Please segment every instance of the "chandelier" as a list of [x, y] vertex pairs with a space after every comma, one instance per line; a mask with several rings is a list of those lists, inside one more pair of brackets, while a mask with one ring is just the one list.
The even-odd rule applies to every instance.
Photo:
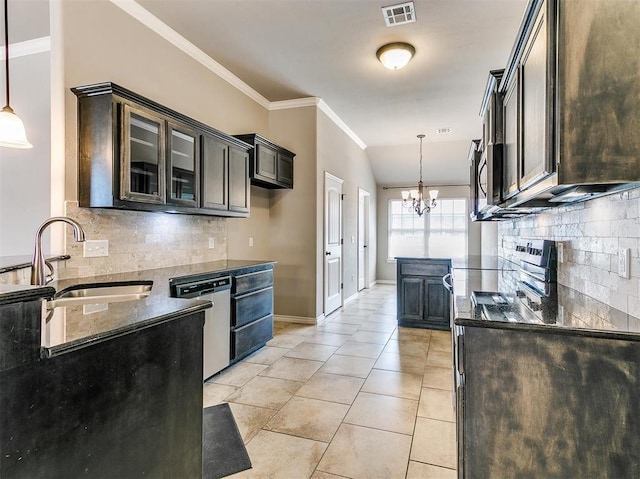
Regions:
[[422, 216], [424, 212], [428, 213], [437, 205], [436, 200], [438, 194], [438, 190], [429, 190], [429, 199], [428, 203], [425, 199], [425, 187], [422, 178], [422, 142], [425, 135], [420, 133], [417, 137], [420, 141], [420, 176], [417, 188], [409, 190], [402, 191], [403, 205], [408, 208], [414, 211], [418, 216]]

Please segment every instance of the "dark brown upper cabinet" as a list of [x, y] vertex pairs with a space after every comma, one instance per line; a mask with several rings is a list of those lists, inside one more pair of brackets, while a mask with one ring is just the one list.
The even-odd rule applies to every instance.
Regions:
[[84, 207], [116, 208], [207, 215], [242, 217], [249, 216], [249, 150], [251, 145], [143, 97], [112, 83], [106, 82], [71, 89], [78, 98], [79, 190], [79, 206]]
[[[493, 192], [500, 191], [493, 214], [499, 216], [498, 207], [509, 214], [500, 217], [510, 217], [519, 212], [536, 212], [542, 209], [640, 187], [640, 136], [636, 133], [640, 119], [640, 56], [626, 54], [630, 45], [640, 44], [640, 4], [623, 0], [594, 0], [589, 3], [588, 16], [578, 2], [567, 0], [529, 0], [513, 48], [497, 90], [502, 118], [496, 124], [495, 144], [502, 148], [501, 185], [492, 184]], [[482, 155], [489, 142], [483, 141], [480, 148]], [[482, 138], [488, 135], [486, 123]]]
[[237, 138], [254, 146], [254, 148], [249, 154], [249, 172], [252, 184], [266, 188], [274, 189], [279, 188], [285, 188], [292, 189], [294, 181], [293, 170], [293, 165], [295, 154], [284, 148], [257, 134], [250, 134], [236, 135]]

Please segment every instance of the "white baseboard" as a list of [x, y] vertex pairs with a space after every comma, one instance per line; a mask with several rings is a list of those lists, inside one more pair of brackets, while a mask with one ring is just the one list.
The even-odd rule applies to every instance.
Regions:
[[345, 306], [349, 303], [355, 300], [358, 296], [358, 292], [357, 292], [352, 295], [344, 300], [343, 306]]
[[317, 324], [324, 319], [324, 314], [317, 318], [305, 317], [296, 316], [278, 315], [274, 315], [274, 321], [278, 321], [294, 323], [309, 324]]
[[397, 283], [397, 281], [395, 280], [383, 280], [379, 279], [375, 281], [375, 284], [391, 284], [396, 285]]

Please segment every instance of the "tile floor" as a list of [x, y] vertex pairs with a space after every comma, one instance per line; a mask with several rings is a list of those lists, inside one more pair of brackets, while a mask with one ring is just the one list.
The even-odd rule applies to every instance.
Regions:
[[451, 342], [449, 332], [396, 327], [396, 286], [378, 285], [359, 294], [357, 299], [328, 317], [325, 324], [316, 326], [278, 322], [275, 326], [275, 337], [264, 348], [204, 384], [204, 407], [226, 402], [230, 404], [254, 468], [229, 477], [301, 479], [360, 478], [454, 479], [456, 475], [455, 419], [452, 404]]

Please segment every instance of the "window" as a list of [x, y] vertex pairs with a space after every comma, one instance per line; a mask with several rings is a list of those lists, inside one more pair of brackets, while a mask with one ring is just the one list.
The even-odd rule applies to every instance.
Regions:
[[455, 199], [439, 199], [436, 207], [429, 213], [425, 213], [420, 217], [411, 210], [404, 206], [402, 200], [389, 200], [388, 231], [388, 258], [425, 256], [449, 258], [467, 255], [467, 199]]

